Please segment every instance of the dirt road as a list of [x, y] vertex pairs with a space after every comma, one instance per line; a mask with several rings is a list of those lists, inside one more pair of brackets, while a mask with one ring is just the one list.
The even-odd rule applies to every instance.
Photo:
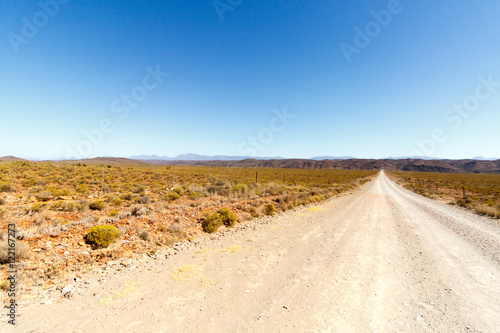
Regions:
[[183, 251], [167, 259], [148, 259], [139, 265], [121, 269], [110, 267], [105, 282], [81, 284], [70, 299], [59, 299], [45, 305], [34, 304], [19, 310], [17, 331], [30, 332], [281, 332], [500, 332], [500, 228], [497, 222], [470, 213], [455, 207], [447, 206], [409, 192], [394, 183], [383, 173], [352, 195], [335, 198], [313, 209], [287, 213], [266, 224], [243, 230], [201, 246]]

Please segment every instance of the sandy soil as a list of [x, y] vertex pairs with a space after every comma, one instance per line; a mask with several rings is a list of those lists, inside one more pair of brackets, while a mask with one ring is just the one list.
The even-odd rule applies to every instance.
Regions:
[[[25, 332], [334, 332], [500, 332], [500, 227], [496, 221], [416, 195], [395, 184], [382, 173], [376, 179], [351, 195], [333, 199], [316, 207], [283, 214], [268, 223], [245, 228], [185, 249], [165, 258], [147, 258], [134, 262], [119, 261], [108, 264], [104, 271], [91, 274], [74, 283], [69, 298], [57, 297], [19, 307], [16, 331]], [[12, 331], [12, 326], [1, 322], [0, 331]]]

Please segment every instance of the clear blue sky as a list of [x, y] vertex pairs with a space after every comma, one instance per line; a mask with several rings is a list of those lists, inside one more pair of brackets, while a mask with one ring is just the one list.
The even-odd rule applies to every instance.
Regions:
[[[27, 158], [54, 159], [65, 157], [128, 156], [142, 154], [173, 156], [183, 153], [301, 157], [324, 155], [365, 157], [408, 156], [418, 150], [421, 154], [447, 158], [500, 157], [500, 84], [500, 40], [500, 2], [491, 0], [476, 2], [460, 0], [426, 1], [226, 1], [190, 1], [108, 1], [42, 0], [43, 8], [38, 1], [15, 0], [0, 3], [0, 156], [11, 155]], [[278, 119], [276, 114], [284, 110], [295, 118]], [[155, 80], [148, 72], [160, 71]]]

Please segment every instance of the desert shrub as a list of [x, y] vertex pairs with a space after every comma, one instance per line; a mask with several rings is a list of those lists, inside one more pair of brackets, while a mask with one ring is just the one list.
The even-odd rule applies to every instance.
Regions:
[[249, 205], [241, 205], [237, 208], [239, 209], [250, 214], [253, 218], [256, 218], [260, 216], [260, 215], [256, 207]]
[[33, 223], [36, 226], [41, 226], [45, 221], [45, 216], [41, 215], [43, 216], [39, 216], [35, 217], [35, 219]]
[[86, 201], [84, 200], [80, 200], [76, 205], [76, 209], [81, 212], [86, 210], [88, 207], [88, 205]]
[[189, 193], [189, 198], [194, 200], [195, 199], [202, 197], [204, 197], [204, 194], [200, 192], [196, 191], [194, 192]]
[[5, 214], [7, 210], [4, 208], [0, 208], [0, 217], [3, 217]]
[[140, 185], [137, 185], [133, 187], [132, 190], [133, 193], [143, 193], [145, 190], [144, 186]]
[[314, 195], [309, 199], [313, 202], [318, 202], [322, 200], [323, 198], [322, 196], [318, 195]]
[[120, 212], [118, 215], [118, 219], [121, 219], [119, 220], [127, 218], [132, 215], [131, 214], [130, 212]]
[[32, 212], [38, 213], [38, 212], [42, 211], [42, 209], [47, 205], [44, 203], [35, 203], [31, 205], [30, 210]]
[[[29, 250], [28, 246], [21, 242], [17, 241], [15, 244], [15, 260], [17, 261], [29, 258]], [[0, 245], [0, 264], [5, 264], [9, 262], [9, 249], [12, 249], [7, 241], [3, 241]]]
[[[207, 192], [212, 195], [215, 194], [226, 197], [230, 195], [231, 191], [229, 186], [225, 185], [212, 185], [207, 187]], [[219, 183], [217, 184], [221, 184], [223, 183]]]
[[99, 225], [91, 228], [84, 237], [85, 241], [89, 244], [94, 248], [105, 248], [107, 247], [120, 237], [120, 233], [114, 226], [106, 225]]
[[33, 232], [32, 232], [28, 230], [22, 229], [18, 229], [16, 232], [16, 239], [20, 240], [24, 240], [33, 237]]
[[110, 218], [111, 217], [113, 217], [118, 216], [119, 212], [118, 210], [114, 209], [109, 213]]
[[115, 206], [119, 206], [121, 205], [123, 201], [122, 199], [118, 197], [114, 197], [111, 201], [111, 204]]
[[292, 196], [290, 195], [284, 195], [280, 197], [279, 197], [276, 199], [275, 200], [278, 204], [287, 203], [287, 204], [292, 201]]
[[275, 214], [276, 210], [275, 206], [272, 204], [268, 204], [264, 207], [264, 211], [265, 215], [269, 216], [273, 216]]
[[129, 201], [133, 200], [134, 197], [132, 193], [124, 193], [120, 195], [120, 198], [123, 200]]
[[218, 193], [218, 192], [220, 188], [220, 186], [211, 185], [207, 187], [206, 190], [209, 194], [214, 194]]
[[88, 191], [88, 187], [84, 184], [79, 184], [75, 189], [77, 193], [78, 193], [82, 195], [86, 194]]
[[165, 200], [167, 200], [169, 202], [176, 200], [180, 198], [180, 195], [176, 192], [171, 192], [166, 195]]
[[4, 291], [8, 291], [10, 288], [11, 284], [10, 280], [4, 279], [6, 280], [3, 280], [0, 284], [0, 290]]
[[288, 205], [288, 204], [283, 201], [282, 202], [277, 204], [278, 209], [284, 212], [285, 211], [287, 210], [289, 206]]
[[51, 223], [53, 227], [56, 227], [60, 225], [63, 221], [63, 220], [59, 218], [56, 218], [52, 220]]
[[177, 193], [179, 196], [182, 196], [183, 192], [182, 188], [178, 187], [175, 187], [173, 190], [173, 192]]
[[222, 218], [219, 213], [215, 212], [216, 213], [205, 212], [204, 214], [203, 212], [204, 218], [204, 219], [202, 223], [202, 227], [204, 231], [208, 233], [212, 233], [216, 232], [218, 228], [222, 225]]
[[106, 219], [106, 223], [109, 224], [115, 224], [119, 222], [119, 218], [115, 217], [107, 217]]
[[69, 190], [67, 189], [51, 189], [51, 191], [52, 195], [56, 197], [65, 196], [69, 196], [70, 194]]
[[134, 216], [140, 216], [145, 215], [147, 214], [147, 210], [146, 207], [143, 207], [139, 205], [135, 205], [131, 207], [131, 215]]
[[105, 205], [103, 201], [101, 200], [96, 200], [89, 203], [89, 208], [92, 210], [98, 210], [100, 211], [104, 209], [105, 207]]
[[279, 195], [283, 193], [283, 189], [280, 187], [274, 184], [270, 184], [263, 192], [264, 195]]
[[468, 197], [463, 197], [465, 198], [460, 198], [456, 199], [456, 204], [461, 207], [470, 208], [468, 209], [472, 208], [473, 199], [472, 201], [472, 199]]
[[77, 209], [77, 205], [73, 202], [71, 201], [65, 202], [67, 201], [58, 201], [53, 204], [50, 207], [51, 210], [61, 211], [70, 212], [74, 211]]
[[143, 230], [139, 232], [139, 237], [141, 240], [148, 241], [150, 239], [150, 235], [148, 231]]
[[238, 193], [242, 195], [246, 194], [248, 191], [248, 186], [245, 184], [238, 184], [232, 188], [233, 191]]
[[493, 207], [488, 206], [488, 205], [483, 204], [477, 206], [476, 209], [477, 212], [483, 215], [491, 217], [496, 217], [497, 215], [497, 210]]
[[0, 192], [10, 192], [14, 191], [14, 187], [10, 183], [6, 182], [0, 182]]
[[6, 203], [6, 199], [4, 198], [0, 198], [0, 205], [4, 205]]
[[61, 233], [61, 228], [59, 227], [40, 227], [37, 232], [40, 234], [47, 236], [54, 237], [56, 237], [60, 235]]
[[162, 232], [166, 232], [168, 231], [168, 227], [167, 226], [162, 224], [163, 225], [159, 225], [157, 228], [158, 231]]
[[221, 217], [222, 221], [223, 224], [227, 226], [234, 226], [236, 222], [236, 215], [226, 207], [222, 207], [218, 212]]
[[52, 194], [52, 193], [46, 191], [44, 192], [40, 192], [35, 194], [35, 198], [40, 201], [48, 201], [53, 199], [55, 197]]
[[151, 198], [149, 196], [143, 195], [142, 196], [138, 196], [134, 198], [134, 201], [141, 204], [147, 204], [151, 202]]
[[22, 181], [22, 186], [26, 187], [30, 187], [34, 186], [38, 184], [38, 180], [34, 178], [28, 178]]
[[167, 231], [173, 235], [181, 237], [185, 235], [184, 227], [181, 225], [172, 223], [167, 227]]

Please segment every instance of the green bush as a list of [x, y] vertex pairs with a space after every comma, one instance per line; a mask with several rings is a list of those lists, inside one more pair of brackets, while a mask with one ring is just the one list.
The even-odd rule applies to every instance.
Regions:
[[204, 219], [202, 223], [202, 227], [204, 231], [208, 233], [212, 233], [216, 232], [218, 228], [222, 225], [222, 218], [220, 214], [215, 212], [215, 213], [214, 213], [207, 212], [203, 213], [205, 218]]
[[233, 191], [242, 194], [246, 194], [248, 191], [248, 186], [245, 184], [238, 184], [232, 188]]
[[70, 193], [68, 189], [52, 189], [49, 191], [53, 194], [52, 195], [57, 197], [64, 196], [70, 196]]
[[218, 213], [221, 217], [222, 223], [227, 226], [234, 226], [236, 222], [236, 215], [226, 207], [224, 207], [218, 211]]
[[101, 200], [96, 200], [90, 203], [89, 204], [89, 208], [92, 210], [98, 210], [100, 211], [104, 209], [105, 207], [105, 205], [103, 201]]
[[177, 187], [176, 187], [172, 190], [180, 196], [182, 196], [183, 190], [181, 188]]
[[31, 205], [30, 210], [32, 212], [38, 213], [39, 212], [44, 208], [46, 204], [44, 203], [35, 203]]
[[86, 185], [82, 184], [81, 184], [77, 186], [75, 190], [76, 190], [76, 192], [83, 195], [87, 193], [88, 191], [88, 187]]
[[99, 225], [91, 228], [87, 233], [84, 238], [87, 243], [91, 245], [95, 248], [105, 248], [107, 247], [120, 237], [120, 232], [114, 226], [106, 225]]
[[189, 193], [189, 198], [194, 200], [201, 197], [204, 197], [204, 194], [200, 192], [196, 191], [195, 192]]
[[264, 213], [269, 216], [273, 216], [275, 214], [276, 210], [275, 206], [273, 204], [269, 204], [264, 207]]
[[468, 197], [463, 197], [465, 198], [460, 198], [456, 199], [456, 203], [457, 205], [465, 208], [472, 209], [473, 205], [473, 201], [472, 199]]
[[75, 203], [71, 201], [66, 202], [64, 201], [58, 201], [51, 205], [50, 209], [52, 210], [70, 212], [75, 211], [77, 207]]
[[122, 204], [123, 200], [118, 197], [116, 197], [112, 199], [111, 203], [115, 206], [120, 206]]
[[171, 192], [166, 195], [165, 199], [170, 202], [176, 200], [180, 198], [180, 195], [176, 192]]

